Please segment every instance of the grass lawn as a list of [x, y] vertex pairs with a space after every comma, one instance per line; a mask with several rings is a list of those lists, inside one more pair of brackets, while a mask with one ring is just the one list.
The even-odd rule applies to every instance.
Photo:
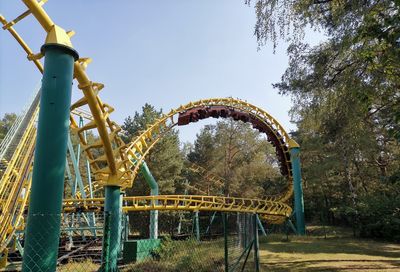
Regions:
[[349, 231], [338, 229], [327, 228], [324, 233], [321, 227], [308, 227], [309, 236], [303, 237], [289, 236], [289, 241], [286, 241], [286, 236], [282, 235], [272, 235], [266, 238], [264, 237], [260, 238], [260, 253], [261, 271], [383, 271], [400, 271], [400, 244], [394, 244], [362, 239], [354, 239]]
[[[349, 230], [337, 228], [325, 228], [314, 226], [307, 227], [308, 235], [304, 237], [290, 235], [288, 241], [284, 234], [274, 234], [267, 237], [260, 237], [260, 255], [261, 271], [309, 271], [313, 272], [340, 271], [372, 271], [389, 272], [400, 271], [400, 244], [387, 243], [364, 239], [355, 239]], [[166, 272], [186, 271], [209, 272], [224, 271], [223, 238], [218, 240], [198, 242], [194, 240], [180, 241], [169, 241], [165, 242], [159, 252], [160, 261], [150, 259], [124, 266], [120, 271], [151, 272], [161, 271]], [[59, 267], [57, 271], [94, 271], [98, 270], [98, 265], [87, 261], [78, 263], [73, 262]], [[244, 271], [253, 271], [252, 256]]]

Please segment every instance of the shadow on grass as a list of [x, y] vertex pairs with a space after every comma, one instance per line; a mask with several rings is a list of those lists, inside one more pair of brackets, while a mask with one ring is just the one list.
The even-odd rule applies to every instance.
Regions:
[[337, 260], [327, 261], [323, 261], [320, 260], [316, 261], [309, 261], [287, 262], [285, 263], [281, 262], [278, 264], [260, 263], [260, 267], [261, 271], [272, 271], [281, 272], [292, 271], [290, 272], [299, 271], [306, 271], [317, 272], [321, 271], [325, 272], [330, 271], [330, 272], [349, 271], [378, 271], [382, 272], [387, 271], [399, 271], [400, 265], [399, 261], [390, 260], [380, 261], [379, 263], [375, 261], [370, 261], [374, 263], [372, 264], [367, 261], [346, 261], [340, 262]]
[[271, 252], [280, 253], [284, 252], [291, 253], [312, 254], [316, 253], [337, 254], [341, 253], [350, 254], [355, 254], [393, 258], [400, 258], [400, 247], [392, 247], [387, 244], [369, 241], [358, 240], [346, 238], [332, 239], [312, 238], [310, 239], [297, 241], [283, 242], [268, 242], [260, 245], [260, 249], [267, 250]]
[[400, 271], [400, 245], [380, 242], [369, 240], [352, 238], [350, 233], [344, 231], [328, 233], [324, 239], [326, 232], [321, 236], [320, 230], [315, 230], [312, 236], [289, 236], [288, 242], [285, 235], [279, 235], [275, 234], [260, 239], [260, 252], [262, 271], [349, 271]]

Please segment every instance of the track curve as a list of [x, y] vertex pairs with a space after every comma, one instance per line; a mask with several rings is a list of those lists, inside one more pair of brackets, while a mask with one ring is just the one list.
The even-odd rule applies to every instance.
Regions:
[[[124, 212], [135, 211], [165, 210], [168, 211], [176, 210], [185, 211], [210, 211], [229, 212], [256, 213], [261, 215], [262, 217], [267, 218], [270, 223], [283, 223], [290, 215], [293, 209], [288, 205], [281, 202], [275, 201], [256, 199], [217, 196], [183, 195], [159, 195], [157, 196], [145, 196], [123, 197], [124, 204], [122, 208]], [[65, 199], [63, 205], [64, 212], [91, 211], [101, 210], [104, 206], [104, 198], [94, 198], [90, 199]]]
[[157, 120], [131, 142], [128, 145], [126, 151], [131, 162], [131, 168], [134, 179], [137, 175], [141, 164], [150, 151], [166, 132], [176, 126], [186, 125], [192, 122], [211, 117], [218, 118], [220, 117], [225, 118], [231, 117], [235, 120], [239, 120], [245, 122], [250, 122], [254, 128], [266, 134], [268, 140], [275, 148], [280, 165], [281, 173], [287, 180], [287, 188], [279, 195], [273, 198], [283, 202], [287, 202], [293, 194], [292, 173], [289, 148], [298, 144], [292, 139], [279, 122], [264, 110], [245, 101], [231, 98], [212, 98], [189, 103], [171, 111]]

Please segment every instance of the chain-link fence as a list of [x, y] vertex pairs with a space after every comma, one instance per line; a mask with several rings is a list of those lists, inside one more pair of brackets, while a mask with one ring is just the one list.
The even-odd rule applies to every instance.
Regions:
[[[22, 231], [17, 232], [13, 247], [8, 254], [8, 271], [22, 271], [22, 252], [29, 261], [25, 260], [25, 271], [64, 271], [167, 271], [258, 271], [258, 227], [256, 215], [243, 213], [199, 212], [190, 212], [152, 211], [150, 212], [130, 212], [119, 217], [120, 237], [111, 236], [109, 231], [115, 223], [115, 218], [112, 214], [87, 212], [58, 215], [34, 215], [41, 219], [35, 221], [35, 235], [31, 239], [31, 248], [24, 248], [24, 236]], [[51, 240], [51, 243], [59, 243], [58, 250], [51, 250], [55, 245], [49, 245], [49, 236], [61, 221], [61, 231], [59, 239]], [[106, 231], [102, 230], [106, 224]]]
[[[150, 222], [157, 222], [151, 219], [153, 215], [147, 212], [129, 214], [131, 230], [130, 237], [126, 240], [125, 245], [133, 244], [134, 251], [124, 246], [123, 271], [257, 271], [258, 263], [258, 255], [253, 253], [258, 250], [258, 242], [256, 233], [258, 233], [257, 215], [241, 213], [200, 212], [158, 212], [158, 218], [158, 227], [151, 226]], [[151, 232], [154, 228], [159, 230], [160, 246], [152, 251], [147, 250], [154, 247], [154, 241], [145, 237], [152, 237]], [[132, 258], [131, 254], [137, 252], [145, 253], [136, 255], [137, 258]]]

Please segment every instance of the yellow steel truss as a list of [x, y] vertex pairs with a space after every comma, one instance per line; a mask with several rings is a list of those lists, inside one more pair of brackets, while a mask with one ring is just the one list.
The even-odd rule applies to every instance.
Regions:
[[[82, 146], [89, 160], [94, 175], [97, 181], [104, 185], [115, 185], [125, 187], [131, 187], [138, 172], [141, 163], [154, 145], [158, 142], [164, 132], [176, 125], [173, 116], [192, 108], [202, 106], [228, 106], [253, 115], [273, 129], [272, 132], [279, 138], [283, 138], [283, 142], [289, 147], [297, 145], [290, 137], [278, 121], [265, 111], [245, 101], [231, 98], [223, 98], [207, 99], [189, 103], [171, 111], [159, 119], [127, 146], [123, 142], [118, 134], [121, 129], [115, 122], [110, 119], [110, 115], [114, 110], [111, 106], [103, 102], [98, 95], [104, 85], [100, 83], [95, 83], [90, 80], [85, 70], [91, 59], [87, 58], [81, 58], [74, 63], [74, 77], [78, 82], [78, 88], [82, 90], [84, 96], [70, 106], [72, 111], [83, 110], [85, 106], [89, 108], [93, 119], [83, 127], [79, 128], [73, 114], [71, 114], [71, 126], [78, 134]], [[22, 0], [29, 9], [15, 19], [9, 22], [0, 14], [0, 21], [3, 25], [3, 29], [8, 30], [25, 51], [29, 60], [33, 61], [39, 70], [43, 73], [43, 67], [40, 61], [41, 53], [35, 54], [16, 31], [13, 26], [27, 16], [31, 14], [36, 18], [49, 37], [55, 28], [59, 31], [64, 31], [53, 22], [42, 6], [47, 1]], [[83, 132], [93, 129], [97, 129], [100, 138], [97, 142], [90, 144], [84, 139]], [[289, 170], [288, 179], [288, 188], [280, 197], [281, 201], [286, 201], [292, 196], [292, 178]], [[72, 30], [63, 35], [68, 39], [75, 34]], [[68, 40], [65, 43], [72, 47], [72, 43]], [[132, 163], [132, 157], [136, 162]], [[284, 162], [289, 165], [290, 161]]]
[[[290, 216], [292, 209], [290, 206], [281, 202], [257, 199], [215, 196], [185, 195], [161, 195], [157, 196], [146, 196], [124, 197], [123, 202], [124, 204], [122, 208], [124, 212], [135, 211], [166, 210], [195, 211], [210, 211], [255, 213], [267, 218], [272, 218], [274, 222], [283, 221]], [[63, 206], [64, 212], [75, 212], [78, 210], [97, 210], [104, 206], [104, 198], [93, 198], [91, 199], [65, 199]]]
[[[218, 98], [201, 100], [183, 105], [164, 115], [151, 125], [130, 143], [126, 146], [118, 135], [121, 129], [115, 122], [110, 119], [110, 115], [115, 109], [101, 100], [98, 94], [103, 88], [104, 84], [92, 82], [86, 72], [87, 65], [91, 62], [91, 58], [81, 58], [74, 63], [74, 77], [78, 83], [78, 88], [83, 92], [83, 97], [71, 105], [71, 129], [78, 134], [83, 150], [89, 160], [95, 179], [95, 189], [99, 189], [103, 185], [116, 185], [124, 188], [132, 186], [141, 164], [154, 145], [162, 138], [165, 133], [176, 125], [177, 117], [180, 113], [196, 107], [219, 106], [226, 106], [252, 115], [269, 126], [276, 137], [284, 143], [280, 148], [289, 148], [297, 145], [283, 128], [280, 123], [265, 111], [245, 101], [231, 98]], [[284, 203], [289, 200], [293, 192], [291, 171], [288, 172], [288, 187], [280, 196], [263, 200], [201, 196], [178, 196], [134, 197], [126, 199], [130, 206], [125, 206], [124, 211], [157, 209], [164, 210], [204, 210], [223, 211], [256, 212], [278, 221], [290, 215], [292, 209]], [[13, 233], [22, 224], [22, 216], [29, 195], [30, 183], [28, 171], [32, 161], [36, 134], [34, 123], [33, 117], [13, 157], [8, 164], [0, 183], [0, 252], [2, 252]], [[10, 32], [27, 54], [29, 60], [43, 73], [43, 66], [40, 59], [44, 56], [40, 53], [35, 54], [13, 27], [28, 15], [33, 15], [41, 25], [47, 35], [47, 40], [52, 39], [55, 32], [63, 34], [65, 44], [72, 46], [69, 39], [75, 33], [71, 31], [67, 32], [55, 24], [42, 7], [46, 0], [39, 1], [33, 0], [22, 0], [29, 9], [13, 20], [8, 21], [0, 14], [0, 20], [4, 29]], [[104, 200], [98, 199], [70, 200], [65, 202], [65, 209], [73, 208], [76, 203], [81, 203], [92, 207], [103, 205]], [[84, 139], [84, 131], [97, 130], [99, 137], [97, 142], [90, 144]], [[84, 116], [89, 122], [84, 126], [79, 128], [75, 119], [77, 115]], [[286, 165], [289, 169], [290, 161], [286, 160]], [[160, 201], [156, 206], [155, 200]]]
[[[287, 132], [283, 128], [280, 123], [264, 110], [245, 101], [231, 98], [216, 98], [212, 99], [207, 99], [191, 102], [176, 109], [174, 109], [157, 120], [138, 136], [129, 143], [126, 151], [130, 160], [133, 178], [135, 178], [138, 174], [140, 165], [144, 160], [147, 155], [157, 142], [162, 138], [165, 133], [177, 125], [177, 116], [183, 112], [197, 107], [218, 106], [227, 106], [252, 115], [272, 128], [272, 131], [278, 139], [282, 139], [284, 143], [280, 148], [284, 149], [284, 145], [288, 149], [293, 146], [297, 145], [289, 136]], [[274, 197], [274, 199], [286, 202], [290, 199], [293, 193], [292, 175], [289, 170], [287, 188], [279, 195]], [[290, 169], [291, 162], [285, 158], [285, 163], [287, 168]], [[126, 184], [127, 187], [132, 184]]]
[[[116, 185], [127, 184], [132, 184], [133, 177], [129, 167], [124, 144], [118, 134], [121, 129], [109, 116], [114, 110], [111, 106], [103, 102], [98, 95], [104, 84], [92, 82], [85, 71], [87, 66], [91, 62], [91, 58], [81, 58], [74, 63], [74, 77], [78, 82], [78, 88], [82, 90], [83, 94], [82, 98], [72, 104], [71, 111], [89, 107], [93, 120], [83, 127], [79, 128], [73, 114], [71, 114], [71, 126], [78, 134], [82, 146], [90, 162], [94, 176], [102, 180], [102, 184]], [[75, 33], [72, 31], [66, 32], [55, 24], [45, 11], [42, 6], [47, 1], [26, 0], [22, 0], [29, 9], [15, 19], [9, 22], [0, 14], [0, 21], [3, 25], [3, 29], [8, 30], [26, 52], [29, 60], [33, 61], [40, 72], [43, 72], [43, 66], [39, 59], [43, 57], [41, 53], [35, 54], [33, 52], [23, 39], [14, 28], [14, 25], [27, 16], [31, 14], [35, 17], [47, 34], [47, 39], [51, 38], [51, 36], [55, 29], [60, 32], [65, 32], [65, 36], [72, 37]], [[96, 128], [100, 138], [98, 142], [89, 145], [84, 138], [83, 132]], [[72, 47], [71, 41], [63, 41], [67, 44]]]
[[23, 222], [23, 214], [26, 208], [27, 201], [29, 196], [31, 182], [30, 181], [30, 173], [33, 157], [36, 139], [36, 128], [35, 123], [39, 108], [37, 107], [34, 112], [20, 141], [0, 181], [0, 252], [2, 252], [11, 240], [15, 232], [18, 228], [22, 228]]

